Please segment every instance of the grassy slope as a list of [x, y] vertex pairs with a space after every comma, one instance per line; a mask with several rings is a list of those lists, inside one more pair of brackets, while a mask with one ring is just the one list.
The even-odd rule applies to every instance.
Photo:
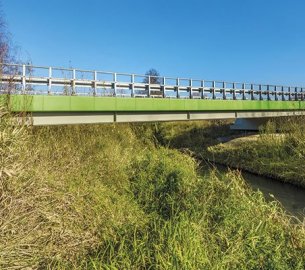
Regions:
[[[208, 148], [209, 155], [214, 161], [234, 167], [244, 169], [259, 174], [271, 177], [300, 186], [305, 187], [305, 169], [304, 165], [305, 155], [305, 137], [304, 126], [299, 124], [305, 121], [302, 117], [300, 119], [284, 121], [279, 127], [274, 123], [270, 123], [257, 139], [250, 142], [248, 140], [244, 139], [214, 146]], [[276, 129], [280, 129], [280, 134], [276, 133]]]
[[299, 124], [304, 122], [304, 118], [300, 117], [295, 119], [280, 119], [279, 121], [270, 123], [262, 131], [260, 135], [256, 135], [234, 139], [225, 143], [220, 143], [216, 138], [233, 136], [241, 132], [239, 132], [229, 130], [229, 125], [226, 121], [206, 122], [195, 122], [183, 123], [179, 125], [170, 123], [162, 124], [159, 127], [159, 132], [162, 144], [170, 146], [172, 148], [177, 148], [190, 150], [196, 156], [211, 161], [248, 171], [281, 180], [282, 181], [305, 187], [305, 169], [304, 165], [305, 153], [305, 126]]
[[[0, 269], [46, 268], [59, 269], [237, 269], [303, 269], [305, 262], [305, 231], [301, 225], [292, 225], [278, 205], [265, 202], [261, 194], [249, 191], [238, 174], [232, 173], [220, 177], [213, 173], [204, 179], [197, 174], [197, 164], [192, 158], [177, 151], [157, 146], [153, 137], [154, 125], [119, 125], [50, 127], [30, 129], [14, 127], [2, 117], [0, 127]], [[158, 126], [157, 137], [161, 138], [162, 126]]]

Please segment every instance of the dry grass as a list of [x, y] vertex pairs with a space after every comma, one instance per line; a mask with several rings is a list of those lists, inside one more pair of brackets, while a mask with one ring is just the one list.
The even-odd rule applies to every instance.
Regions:
[[0, 142], [1, 150], [1, 181], [0, 264], [3, 269], [21, 269], [27, 266], [34, 268], [43, 268], [52, 261], [66, 261], [76, 263], [79, 257], [83, 257], [89, 252], [96, 249], [104, 239], [113, 237], [115, 228], [127, 224], [141, 226], [139, 220], [145, 220], [137, 206], [126, 195], [122, 194], [127, 176], [124, 173], [124, 168], [128, 165], [130, 154], [127, 156], [128, 148], [118, 146], [115, 142], [119, 138], [109, 138], [115, 134], [119, 137], [124, 136], [126, 145], [133, 139], [131, 132], [123, 134], [119, 131], [110, 132], [106, 135], [100, 134], [110, 128], [92, 128], [83, 132], [75, 133], [75, 128], [64, 127], [64, 128], [35, 130], [31, 131], [24, 128], [14, 127], [7, 122], [2, 121]]
[[2, 117], [0, 133], [1, 185], [0, 210], [0, 269], [7, 269], [238, 269], [301, 269], [304, 264], [305, 236], [304, 228], [291, 224], [278, 205], [266, 203], [261, 194], [250, 192], [238, 175], [231, 173], [220, 177], [213, 173], [204, 179], [198, 176], [194, 159], [177, 151], [155, 146], [154, 135], [154, 126], [105, 125], [101, 126], [70, 126], [35, 128], [16, 127], [10, 123], [10, 118]]

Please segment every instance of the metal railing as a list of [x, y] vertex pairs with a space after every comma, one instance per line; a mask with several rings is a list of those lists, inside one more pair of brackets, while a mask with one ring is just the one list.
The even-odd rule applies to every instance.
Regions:
[[160, 98], [196, 99], [247, 100], [280, 100], [285, 101], [300, 100], [304, 100], [304, 91], [305, 87], [296, 87], [276, 85], [236, 82], [200, 80], [196, 79], [154, 76], [124, 73], [98, 71], [94, 70], [84, 70], [69, 68], [48, 67], [19, 64], [0, 64], [0, 93], [5, 94], [5, 93], [39, 95], [71, 95], [125, 97]]

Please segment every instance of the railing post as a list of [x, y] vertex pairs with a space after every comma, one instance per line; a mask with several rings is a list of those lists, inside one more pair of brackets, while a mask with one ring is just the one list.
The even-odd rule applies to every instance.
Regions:
[[70, 94], [75, 95], [76, 93], [76, 82], [75, 84], [76, 76], [76, 71], [74, 68], [72, 71], [72, 93]]
[[131, 97], [134, 97], [135, 92], [134, 94], [135, 91], [134, 90], [135, 77], [133, 73], [131, 76]]
[[191, 100], [193, 96], [192, 90], [193, 92], [192, 87], [193, 82], [192, 84], [192, 79], [189, 79], [189, 89], [190, 91], [189, 96]]
[[301, 100], [304, 101], [304, 97], [303, 88], [301, 88]]
[[291, 87], [288, 87], [288, 90], [289, 94], [288, 92], [289, 100], [290, 102], [291, 100]]
[[259, 99], [262, 100], [263, 100], [262, 91], [262, 86], [260, 83], [259, 88]]
[[151, 95], [151, 87], [150, 89], [151, 76], [148, 76], [148, 83], [147, 87], [148, 93], [148, 97], [152, 96]]
[[284, 86], [281, 87], [282, 97], [282, 101], [285, 101], [284, 88]]
[[22, 91], [24, 95], [26, 91], [26, 67], [23, 63], [22, 68]]
[[179, 87], [180, 89], [180, 80], [178, 77], [176, 80], [176, 93], [177, 91], [176, 96], [178, 98], [180, 98]]
[[94, 71], [93, 76], [94, 76], [93, 79], [94, 79], [93, 86], [93, 95], [96, 96], [97, 94], [97, 71]]
[[251, 100], [254, 100], [254, 86], [252, 83], [251, 85], [250, 88], [251, 86], [250, 92], [251, 90], [251, 94], [250, 97], [251, 95]]
[[113, 84], [114, 94], [112, 95], [116, 96], [117, 94], [117, 73], [113, 73]]
[[245, 100], [246, 100], [245, 93], [245, 83], [243, 83], [242, 86], [242, 99]]
[[271, 86], [267, 85], [267, 100], [270, 101], [271, 100], [270, 95], [270, 87]]
[[295, 87], [295, 100], [298, 100], [298, 87]]
[[274, 93], [275, 97], [275, 101], [278, 101], [277, 86], [276, 85], [274, 89], [275, 91], [275, 95]]
[[236, 85], [234, 81], [232, 87], [233, 85], [233, 100], [236, 100]]
[[223, 100], [226, 100], [226, 84], [227, 83], [223, 82]]
[[48, 82], [48, 95], [52, 94], [51, 93], [52, 87], [52, 67], [49, 67], [49, 72], [48, 70], [49, 75]]
[[215, 90], [216, 83], [214, 80], [212, 83], [212, 99], [216, 99]]
[[166, 77], [163, 77], [163, 98], [167, 97], [166, 96]]
[[204, 81], [203, 79], [201, 82], [201, 89], [202, 87], [201, 92], [201, 99], [204, 99], [204, 84], [205, 86]]

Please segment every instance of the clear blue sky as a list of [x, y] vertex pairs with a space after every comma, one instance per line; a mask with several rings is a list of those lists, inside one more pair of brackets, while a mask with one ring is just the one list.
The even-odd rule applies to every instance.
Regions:
[[190, 0], [186, 1], [158, 0], [150, 1], [136, 0], [0, 0], [14, 41], [22, 48], [24, 59], [30, 58], [35, 65], [61, 66], [114, 71], [143, 73], [151, 67], [156, 68], [162, 75], [211, 79], [301, 85], [305, 86], [305, 0]]

